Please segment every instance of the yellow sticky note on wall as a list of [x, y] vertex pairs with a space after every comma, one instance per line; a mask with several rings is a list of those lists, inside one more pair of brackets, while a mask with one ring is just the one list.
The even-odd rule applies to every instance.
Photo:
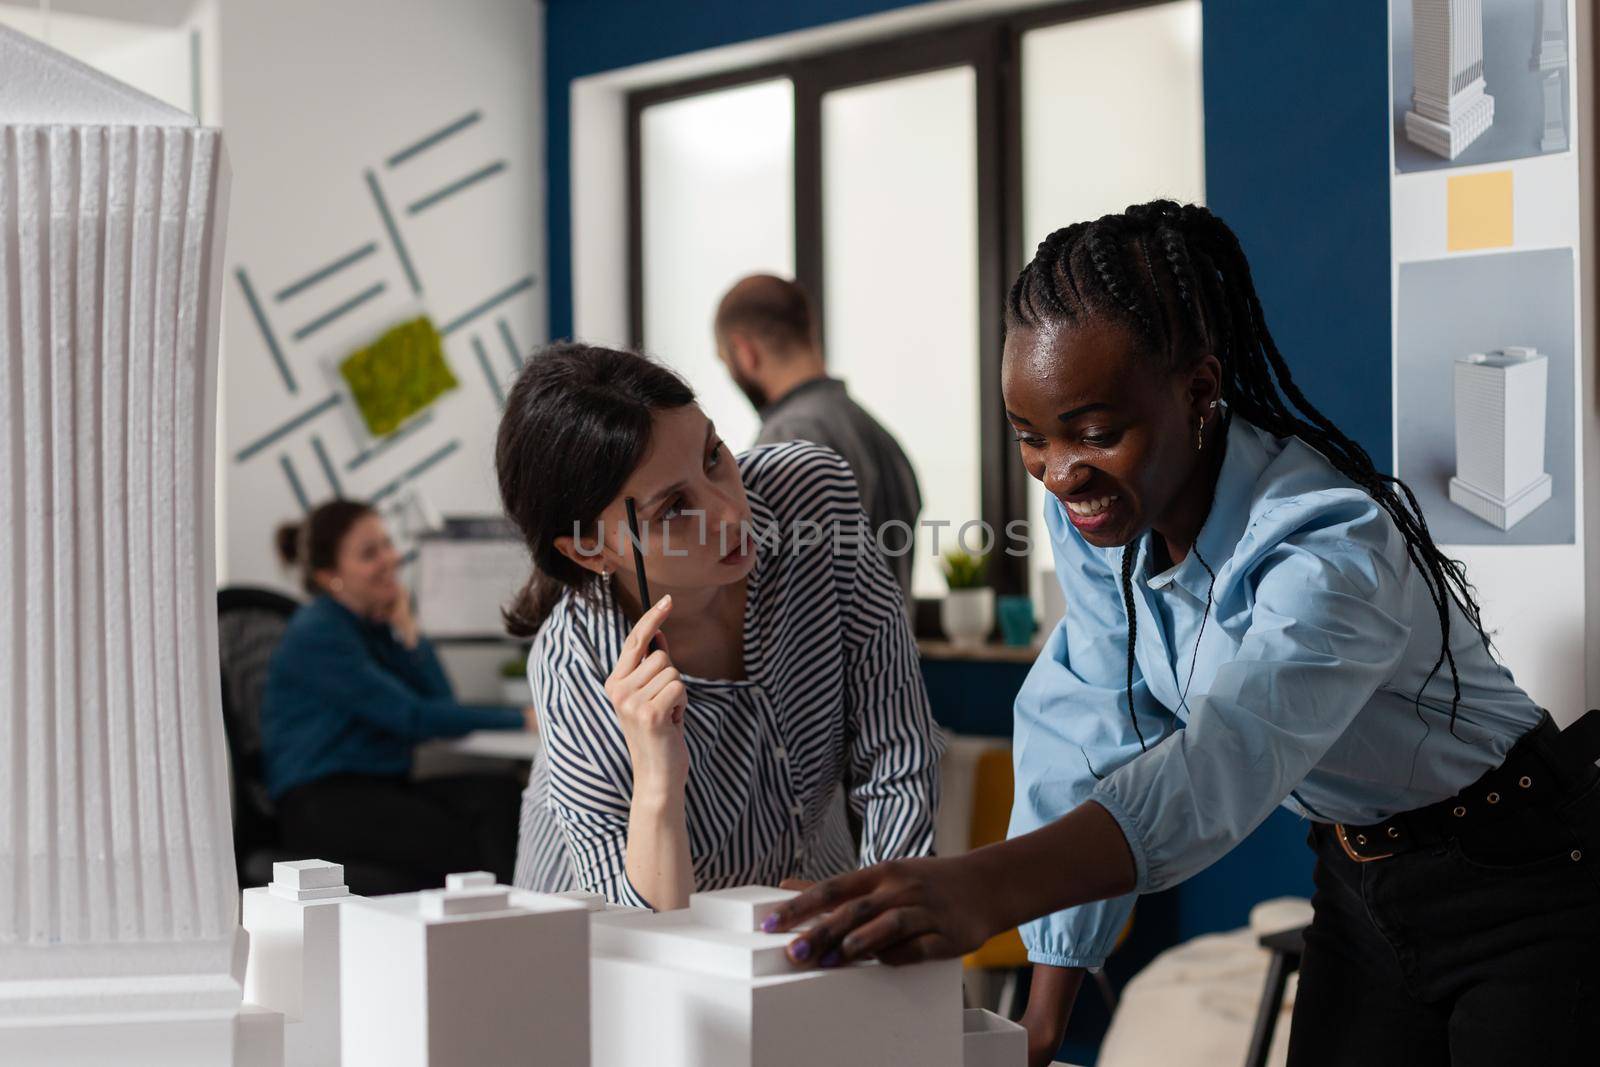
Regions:
[[1451, 252], [1511, 246], [1513, 238], [1513, 198], [1512, 171], [1507, 170], [1450, 177], [1447, 181], [1447, 248]]

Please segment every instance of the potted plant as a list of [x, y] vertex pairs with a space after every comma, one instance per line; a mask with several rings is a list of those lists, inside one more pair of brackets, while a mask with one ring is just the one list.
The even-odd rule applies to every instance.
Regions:
[[505, 704], [521, 708], [528, 706], [532, 703], [531, 688], [527, 678], [527, 665], [525, 659], [513, 658], [503, 662], [500, 667], [502, 698]]
[[963, 647], [978, 647], [985, 643], [994, 626], [994, 591], [985, 584], [988, 560], [987, 555], [976, 555], [962, 551], [950, 551], [943, 556], [942, 565], [949, 590], [940, 607], [941, 626], [948, 639], [955, 645]]

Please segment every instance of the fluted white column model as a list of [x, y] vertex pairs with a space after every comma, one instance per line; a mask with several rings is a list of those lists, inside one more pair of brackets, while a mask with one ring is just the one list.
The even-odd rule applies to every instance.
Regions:
[[1509, 347], [1502, 352], [1469, 355], [1454, 364], [1455, 429], [1457, 472], [1449, 481], [1450, 500], [1502, 530], [1511, 528], [1552, 496], [1552, 479], [1544, 469], [1548, 376], [1548, 359], [1531, 347]]
[[227, 1064], [239, 1000], [239, 936], [215, 633], [213, 451], [218, 296], [228, 174], [218, 132], [13, 32], [0, 32], [0, 659], [0, 1063]]
[[1412, 107], [1404, 116], [1407, 139], [1430, 152], [1452, 160], [1491, 126], [1494, 115], [1494, 98], [1486, 93], [1483, 72], [1483, 29], [1482, 0], [1412, 0], [1413, 22], [1413, 82]]

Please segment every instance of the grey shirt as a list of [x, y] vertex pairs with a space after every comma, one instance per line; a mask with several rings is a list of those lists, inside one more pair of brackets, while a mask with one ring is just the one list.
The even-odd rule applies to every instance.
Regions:
[[911, 532], [897, 529], [880, 536], [880, 542], [893, 553], [906, 546], [904, 553], [886, 555], [889, 566], [904, 593], [909, 611], [911, 598], [914, 534], [922, 503], [915, 472], [896, 438], [850, 397], [843, 381], [825, 376], [802, 384], [759, 412], [763, 423], [755, 444], [764, 445], [803, 439], [830, 448], [845, 459], [856, 479], [864, 511], [875, 530], [892, 521], [905, 523]]

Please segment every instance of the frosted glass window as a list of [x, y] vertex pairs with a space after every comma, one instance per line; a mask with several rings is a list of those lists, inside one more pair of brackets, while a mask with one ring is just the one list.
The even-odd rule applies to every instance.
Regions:
[[828, 92], [822, 99], [825, 331], [830, 372], [846, 381], [854, 397], [897, 436], [917, 471], [924, 503], [912, 585], [917, 596], [938, 597], [945, 591], [928, 520], [951, 522], [938, 538], [942, 553], [963, 523], [980, 518], [976, 111], [974, 71], [960, 67]]
[[711, 327], [717, 305], [725, 291], [744, 275], [762, 272], [788, 277], [794, 274], [793, 84], [785, 78], [717, 91], [647, 107], [641, 114], [643, 335], [646, 351], [683, 373], [729, 446], [738, 452], [752, 443], [758, 428], [757, 415], [718, 359]]
[[[1029, 254], [1052, 230], [1159, 197], [1198, 203], [1204, 200], [1203, 106], [1201, 52], [1201, 8], [1199, 0], [1183, 0], [1142, 9], [1073, 21], [1024, 33], [1021, 52], [1025, 248]], [[1029, 500], [1033, 553], [1029, 586], [1040, 597], [1040, 571], [1053, 566], [1042, 514], [1045, 497], [1041, 484], [1029, 478]]]

